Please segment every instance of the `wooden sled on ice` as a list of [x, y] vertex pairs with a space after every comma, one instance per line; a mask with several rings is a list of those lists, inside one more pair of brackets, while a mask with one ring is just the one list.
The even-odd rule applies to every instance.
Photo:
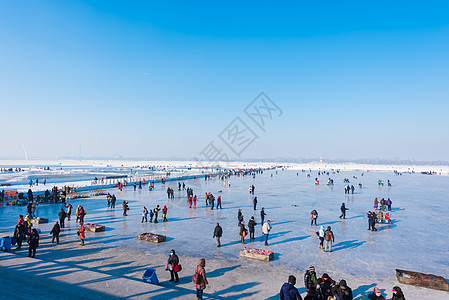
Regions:
[[164, 242], [166, 240], [166, 236], [164, 235], [155, 234], [151, 233], [142, 233], [141, 235], [137, 236], [139, 240], [144, 240], [156, 243]]
[[449, 291], [449, 283], [445, 278], [431, 274], [427, 274], [416, 272], [396, 269], [396, 276], [399, 283], [434, 289], [446, 291]]
[[105, 230], [105, 226], [96, 224], [87, 223], [84, 227], [88, 230], [92, 232], [98, 232], [103, 231]]
[[261, 260], [264, 261], [269, 261], [273, 259], [274, 254], [272, 251], [256, 249], [252, 248], [248, 248], [244, 247], [246, 248], [241, 249], [239, 253], [239, 256], [244, 257]]

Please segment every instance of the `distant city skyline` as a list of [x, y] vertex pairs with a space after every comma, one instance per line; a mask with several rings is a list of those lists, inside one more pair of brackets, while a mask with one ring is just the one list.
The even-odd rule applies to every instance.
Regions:
[[[198, 157], [211, 142], [231, 159], [269, 159], [273, 158], [346, 160], [369, 159], [390, 160], [449, 161], [449, 138], [445, 130], [449, 128], [449, 17], [449, 1], [437, 1], [427, 4], [416, 1], [362, 3], [358, 1], [306, 3], [293, 1], [278, 3], [263, 1], [190, 2], [54, 1], [0, 1], [0, 65], [0, 100], [3, 126], [0, 158], [25, 158], [25, 150], [30, 159], [54, 159], [62, 157], [187, 158]], [[247, 108], [262, 91], [279, 108], [262, 126]], [[250, 135], [232, 139], [230, 132], [243, 126]]]

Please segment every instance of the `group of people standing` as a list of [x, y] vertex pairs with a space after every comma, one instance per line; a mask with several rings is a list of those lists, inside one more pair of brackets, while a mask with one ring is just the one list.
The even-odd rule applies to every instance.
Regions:
[[210, 191], [209, 193], [205, 193], [205, 202], [206, 206], [210, 206], [211, 210], [213, 210], [215, 206], [215, 199], [217, 202], [216, 209], [222, 209], [222, 201], [221, 196], [218, 196], [218, 197], [216, 200], [215, 197]]
[[[304, 285], [307, 293], [304, 300], [350, 300], [354, 299], [352, 290], [344, 279], [337, 282], [330, 277], [327, 273], [323, 273], [322, 277], [318, 277], [313, 266], [312, 266], [304, 273]], [[280, 300], [303, 300], [298, 290], [295, 286], [296, 282], [296, 278], [293, 274], [288, 277], [288, 282], [283, 284], [280, 291]], [[364, 297], [370, 300], [386, 300], [382, 294], [380, 289], [376, 286], [371, 293]], [[392, 290], [393, 294], [392, 300], [405, 300], [404, 294], [399, 286], [394, 286]]]
[[112, 195], [111, 196], [109, 192], [107, 195], [108, 209], [109, 207], [111, 208], [115, 208], [116, 198], [116, 196], [114, 194]]
[[[238, 219], [239, 233], [241, 240], [241, 244], [245, 244], [245, 238], [248, 234], [248, 230], [246, 229], [243, 214], [241, 209], [239, 209], [238, 212]], [[266, 209], [262, 208], [261, 213], [261, 217], [262, 233], [264, 237], [265, 245], [266, 246], [268, 246], [268, 239], [269, 233], [271, 229], [270, 220], [267, 220], [267, 222], [264, 222], [265, 214], [266, 216], [265, 210]], [[248, 226], [250, 237], [250, 239], [254, 239], [254, 236], [255, 228], [257, 224], [253, 215], [248, 222]]]
[[[327, 251], [332, 252], [332, 245], [335, 241], [335, 237], [334, 234], [331, 229], [331, 225], [330, 227], [329, 225], [325, 231], [324, 226], [320, 226], [320, 229], [316, 233], [320, 240], [319, 248], [327, 252]], [[324, 242], [326, 242], [325, 246]]]
[[[195, 285], [197, 299], [203, 299], [203, 292], [208, 284], [209, 284], [206, 275], [206, 269], [205, 271], [206, 261], [204, 257], [199, 260], [192, 278], [192, 281]], [[178, 273], [182, 271], [182, 266], [181, 266], [179, 258], [174, 249], [173, 248], [170, 252], [165, 269], [165, 270], [170, 272], [170, 282], [179, 283], [179, 277]]]
[[[142, 218], [141, 222], [142, 224], [145, 219], [145, 222], [148, 222], [148, 215], [149, 213], [150, 219], [149, 223], [150, 222], [153, 223], [158, 223], [158, 216], [160, 212], [162, 211], [162, 214], [163, 222], [167, 222], [168, 221], [167, 217], [168, 209], [166, 205], [165, 204], [161, 211], [160, 205], [155, 205], [157, 206], [153, 209], [148, 210], [148, 209], [144, 206], [142, 210]], [[153, 222], [153, 218], [154, 216], [154, 220]]]

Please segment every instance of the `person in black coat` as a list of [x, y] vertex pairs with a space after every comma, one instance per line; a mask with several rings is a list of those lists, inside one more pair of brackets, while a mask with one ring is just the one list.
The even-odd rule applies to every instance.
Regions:
[[39, 235], [36, 229], [34, 228], [33, 228], [30, 234], [30, 238], [28, 242], [29, 244], [29, 253], [28, 257], [35, 257], [36, 250], [39, 245]]
[[179, 265], [179, 259], [177, 255], [175, 254], [175, 250], [172, 249], [170, 252], [170, 255], [168, 259], [168, 263], [171, 277], [170, 281], [175, 281], [173, 282], [177, 283], [179, 282], [179, 278], [177, 272], [175, 271], [175, 267]]
[[56, 243], [59, 244], [59, 235], [61, 230], [59, 225], [56, 221], [50, 233], [50, 234], [54, 235], [52, 237], [51, 243], [54, 243], [55, 238], [56, 239]]
[[21, 249], [22, 245], [22, 242], [26, 232], [26, 228], [24, 224], [22, 223], [18, 223], [15, 228], [13, 237], [16, 239], [17, 246], [16, 249]]
[[254, 216], [252, 216], [248, 223], [248, 226], [250, 235], [250, 239], [254, 239], [255, 226], [258, 224], [255, 222]]
[[260, 213], [261, 217], [261, 226], [263, 226], [264, 221], [266, 214], [263, 206]]
[[27, 193], [28, 197], [28, 202], [31, 202], [32, 203], [34, 198], [33, 193], [31, 189], [29, 189]]
[[340, 208], [342, 213], [339, 218], [341, 219], [343, 216], [343, 219], [346, 219], [346, 210], [349, 210], [345, 207], [345, 203], [342, 203], [341, 208]]
[[369, 229], [367, 230], [376, 231], [378, 230], [375, 227], [375, 225], [377, 217], [377, 216], [374, 210], [372, 212], [370, 211], [367, 213], [369, 222]]
[[62, 207], [59, 213], [58, 212], [59, 220], [60, 228], [65, 228], [65, 219], [67, 216], [67, 215], [63, 208]]
[[257, 201], [258, 203], [257, 197], [254, 197], [253, 202], [254, 210], [258, 209], [256, 208], [257, 206]]
[[217, 239], [217, 247], [220, 247], [221, 246], [220, 239], [222, 236], [222, 232], [223, 234], [222, 227], [218, 224], [220, 223], [217, 223], [215, 228], [213, 237]]
[[238, 226], [240, 226], [242, 221], [244, 220], [243, 215], [241, 209], [239, 209], [238, 212]]
[[393, 295], [392, 300], [405, 300], [405, 297], [400, 287], [396, 286], [394, 286], [392, 290], [393, 291]]
[[329, 296], [332, 296], [332, 289], [336, 282], [330, 278], [328, 274], [324, 273], [321, 278], [318, 278], [316, 287], [319, 300], [320, 299], [327, 300]]
[[347, 284], [345, 280], [341, 280], [339, 284], [339, 285], [334, 286], [332, 291], [333, 295], [337, 295], [338, 296], [340, 300], [351, 300], [353, 299], [352, 290], [351, 288], [347, 286]]

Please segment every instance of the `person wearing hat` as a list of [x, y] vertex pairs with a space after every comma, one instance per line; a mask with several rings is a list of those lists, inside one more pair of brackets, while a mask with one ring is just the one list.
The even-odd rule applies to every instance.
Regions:
[[250, 239], [254, 239], [255, 226], [258, 224], [255, 222], [255, 220], [254, 216], [252, 216], [248, 223], [248, 226], [250, 235]]
[[340, 300], [351, 300], [353, 299], [352, 290], [351, 288], [347, 286], [347, 284], [345, 280], [341, 280], [339, 284], [333, 287], [333, 294], [334, 296], [338, 296]]
[[51, 235], [52, 233], [52, 238], [51, 243], [54, 243], [55, 238], [56, 239], [56, 243], [59, 244], [59, 235], [61, 230], [59, 225], [56, 221], [50, 233]]
[[302, 300], [302, 298], [298, 291], [299, 290], [295, 287], [296, 281], [296, 280], [295, 276], [291, 275], [290, 275], [288, 279], [288, 282], [283, 284], [280, 291], [280, 299], [283, 300]]
[[374, 291], [367, 297], [371, 300], [385, 300], [385, 299], [382, 295], [380, 289], [378, 287], [374, 287]]
[[405, 297], [400, 287], [396, 286], [394, 286], [392, 290], [393, 294], [392, 300], [405, 300]]
[[315, 272], [315, 268], [312, 266], [310, 266], [309, 270], [306, 270], [304, 277], [304, 281], [306, 290], [309, 291], [309, 289], [314, 288], [316, 285], [317, 281], [317, 277]]
[[39, 245], [39, 235], [36, 229], [34, 228], [33, 228], [30, 234], [30, 237], [28, 242], [29, 244], [29, 252], [28, 257], [30, 257], [34, 258], [35, 256], [36, 250]]
[[180, 267], [176, 267], [179, 265], [179, 259], [177, 255], [176, 256], [175, 251], [173, 248], [170, 252], [170, 255], [168, 259], [168, 264], [170, 272], [171, 278], [169, 281], [173, 281], [176, 283], [180, 282], [179, 281], [179, 279], [177, 269]]
[[60, 228], [65, 228], [65, 219], [67, 216], [67, 215], [63, 208], [61, 208], [60, 212], [58, 214], [59, 218]]
[[217, 223], [215, 228], [213, 237], [217, 239], [217, 247], [220, 247], [221, 245], [220, 240], [222, 236], [223, 230], [222, 232], [222, 227]]
[[245, 227], [245, 223], [243, 220], [240, 225], [240, 229], [241, 243], [244, 244], [245, 244], [245, 241], [244, 240], [247, 234], [247, 229]]
[[336, 284], [334, 280], [333, 281], [327, 273], [324, 273], [321, 278], [317, 278], [317, 284], [316, 286], [317, 292], [320, 298], [318, 299], [326, 299], [330, 296], [333, 296], [332, 291], [332, 287]]

